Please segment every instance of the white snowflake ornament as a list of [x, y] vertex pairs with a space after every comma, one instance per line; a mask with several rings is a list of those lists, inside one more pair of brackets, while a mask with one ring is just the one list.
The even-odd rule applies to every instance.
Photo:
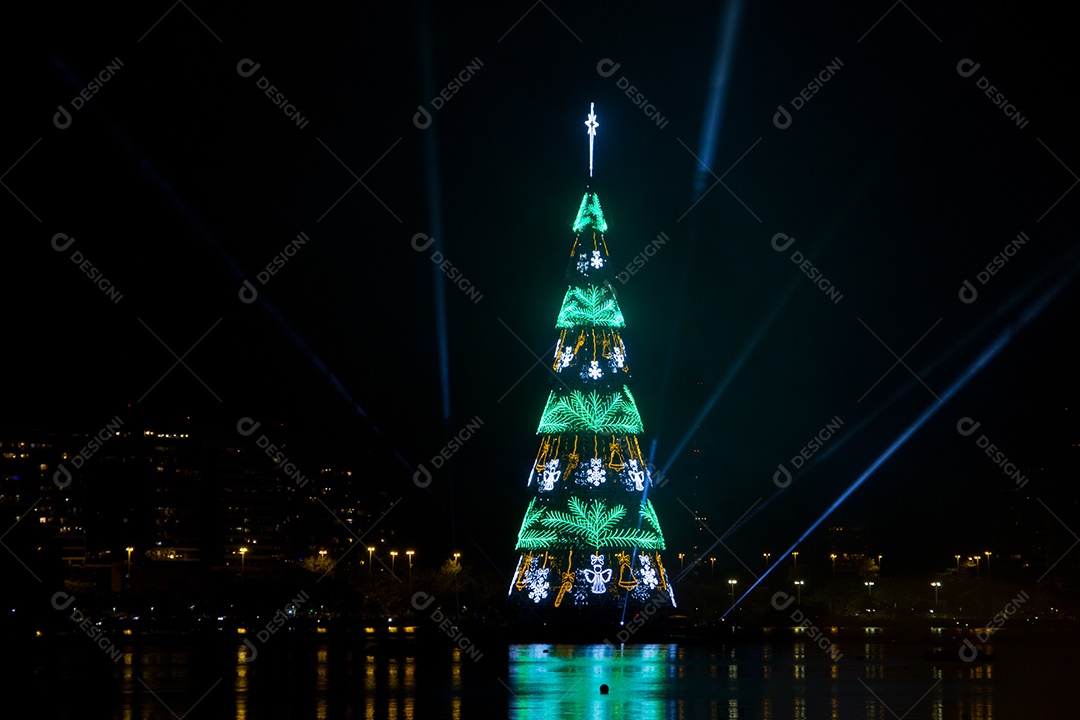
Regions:
[[605, 476], [603, 468], [603, 461], [599, 458], [592, 458], [587, 469], [587, 482], [597, 487], [605, 481]]

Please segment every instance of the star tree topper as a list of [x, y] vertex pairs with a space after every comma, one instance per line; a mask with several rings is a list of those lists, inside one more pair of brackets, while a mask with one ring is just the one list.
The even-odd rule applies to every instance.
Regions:
[[588, 129], [589, 141], [589, 163], [590, 179], [593, 175], [593, 160], [594, 140], [596, 133], [596, 129], [598, 125], [594, 111], [594, 103], [590, 103], [590, 112], [585, 123]]

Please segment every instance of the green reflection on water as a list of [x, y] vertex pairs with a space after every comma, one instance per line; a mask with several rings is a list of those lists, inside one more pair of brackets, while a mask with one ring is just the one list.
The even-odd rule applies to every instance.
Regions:
[[[660, 644], [617, 647], [605, 645], [510, 645], [509, 686], [511, 691], [510, 718], [563, 717], [594, 718], [629, 717], [642, 720], [671, 716], [675, 702], [670, 693], [678, 651], [677, 646]], [[609, 685], [609, 695], [600, 694], [600, 686]]]

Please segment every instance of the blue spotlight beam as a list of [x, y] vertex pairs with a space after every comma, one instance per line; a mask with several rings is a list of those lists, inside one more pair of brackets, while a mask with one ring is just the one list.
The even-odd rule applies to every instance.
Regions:
[[698, 168], [694, 184], [694, 201], [699, 200], [705, 189], [705, 183], [714, 159], [718, 135], [722, 123], [729, 80], [739, 24], [741, 18], [742, 0], [730, 0], [727, 5], [726, 12], [721, 18], [717, 32], [719, 36], [712, 70], [708, 101], [704, 110], [701, 135], [698, 155], [704, 165]]
[[995, 339], [942, 394], [940, 401], [932, 404], [891, 443], [871, 464], [807, 529], [739, 598], [720, 618], [725, 617], [744, 599], [775, 569], [826, 519], [919, 429], [1002, 350], [1016, 334], [1041, 312], [1050, 301], [1066, 286], [1080, 266], [1074, 265], [1061, 279], [1041, 295], [1023, 312], [1019, 318], [1003, 330]]
[[[439, 370], [442, 393], [442, 407], [445, 430], [449, 434], [450, 404], [448, 338], [445, 283], [443, 274], [438, 265], [433, 263], [432, 271], [438, 343]], [[434, 251], [441, 254], [443, 250], [442, 205], [436, 130], [434, 123], [425, 130], [425, 154], [428, 197], [428, 213], [432, 236], [434, 240]], [[422, 73], [421, 87], [422, 97], [430, 97], [434, 94], [433, 47], [429, 9], [425, 6], [420, 12], [418, 20], [419, 44]]]
[[[440, 378], [444, 437], [448, 439], [451, 435], [451, 396], [450, 392], [447, 305], [444, 273], [437, 264], [432, 264], [432, 271], [438, 345], [439, 374]], [[434, 240], [434, 252], [443, 252], [442, 202], [437, 137], [437, 125], [433, 124], [426, 129], [425, 148], [429, 221]], [[425, 4], [420, 11], [418, 26], [420, 50], [422, 65], [422, 81], [423, 97], [434, 97], [434, 65], [431, 26], [430, 7]], [[457, 547], [457, 537], [454, 487], [452, 469], [452, 463], [448, 463], [444, 474], [448, 495], [451, 547]], [[454, 591], [456, 617], [460, 618], [461, 606], [459, 589], [455, 582]]]
[[[716, 47], [703, 115], [697, 155], [702, 161], [696, 168], [693, 184], [693, 204], [697, 204], [704, 193], [706, 176], [711, 175], [711, 167], [715, 158], [718, 137], [722, 122], [728, 84], [741, 16], [742, 0], [729, 0], [725, 13], [720, 13], [718, 22]], [[673, 339], [678, 336], [680, 319], [686, 302], [686, 289], [699, 230], [695, 214], [686, 227], [685, 259], [681, 271], [681, 279], [677, 286], [679, 290], [672, 315], [674, 320], [670, 328]], [[660, 398], [666, 397], [669, 382], [675, 362], [675, 347], [679, 344], [673, 341], [669, 346], [669, 350], [661, 380]]]
[[[1063, 265], [1068, 265], [1068, 257], [1061, 262], [1055, 262], [1052, 267], [1018, 291], [997, 307], [991, 315], [986, 318], [947, 351], [919, 371], [919, 376], [925, 377], [983, 333], [987, 327], [1019, 305]], [[792, 482], [807, 475], [818, 465], [855, 438], [879, 416], [908, 392], [918, 381], [910, 377], [901, 387], [894, 391], [890, 397], [857, 423], [840, 438], [810, 460], [793, 478]], [[783, 488], [779, 488], [763, 502], [720, 537], [717, 543], [710, 547], [709, 552], [717, 545], [750, 521], [791, 487], [791, 484]]]
[[[947, 351], [925, 367], [920, 369], [919, 376], [925, 376], [936, 370], [939, 366], [973, 341], [991, 325], [1026, 300], [1035, 290], [1053, 276], [1059, 267], [1075, 264], [1080, 256], [1080, 250], [1075, 250], [1055, 262], [1040, 275], [996, 307], [994, 311]], [[794, 476], [793, 480], [807, 475], [813, 468], [846, 445], [880, 415], [908, 392], [917, 381], [911, 378], [880, 405], [855, 425], [840, 439], [815, 456]], [[768, 498], [743, 517], [707, 549], [708, 553], [750, 521], [789, 489], [791, 485], [774, 491]], [[706, 409], [699, 417], [699, 421], [712, 410], [712, 402], [705, 404]], [[654, 438], [650, 451], [650, 463], [658, 441]], [[663, 467], [668, 468], [677, 458], [677, 451]], [[695, 426], [691, 425], [687, 432], [687, 437], [692, 434]], [[684, 442], [679, 445], [679, 453], [686, 446]], [[789, 296], [794, 288], [793, 284], [786, 295]]]
[[[952, 350], [942, 355], [920, 370], [919, 376], [926, 376], [935, 371], [939, 366], [980, 335], [992, 324], [1019, 304], [1054, 273], [1057, 267], [1056, 263], [1052, 267], [999, 305], [995, 310], [953, 346]], [[857, 424], [836, 443], [832, 443], [805, 465], [799, 475], [804, 475], [812, 468], [840, 449], [869, 423], [903, 396], [918, 381], [910, 377], [905, 384], [891, 395], [889, 399]]]

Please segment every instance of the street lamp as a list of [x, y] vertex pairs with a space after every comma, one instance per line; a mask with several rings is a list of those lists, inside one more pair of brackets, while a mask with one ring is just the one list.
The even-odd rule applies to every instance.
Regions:
[[979, 578], [980, 576], [980, 566], [981, 556], [976, 555], [976, 556], [969, 558], [969, 561], [974, 561], [976, 565], [976, 577]]
[[934, 597], [935, 595], [934, 604], [936, 608], [938, 601], [938, 590], [942, 584], [941, 582], [932, 582], [931, 585], [934, 589]]
[[372, 559], [375, 548], [374, 546], [369, 546], [367, 549], [369, 553], [369, 582], [372, 577], [373, 567], [373, 563]]
[[680, 553], [679, 552], [678, 557], [680, 561], [680, 572], [684, 571], [683, 570], [685, 553]]
[[241, 557], [241, 581], [244, 577], [245, 557], [248, 551], [248, 547], [241, 547], [238, 551]]
[[955, 555], [956, 563], [956, 571], [958, 575], [960, 570], [960, 566], [959, 564], [961, 556], [959, 554]]
[[710, 567], [711, 572], [710, 577], [711, 580], [714, 579], [714, 569], [716, 558], [714, 557], [710, 557], [711, 569]]
[[867, 581], [863, 583], [868, 587], [868, 596], [872, 598], [872, 589], [875, 584], [873, 581]]
[[881, 571], [881, 567], [882, 555], [878, 555], [878, 569], [879, 575]]
[[408, 550], [406, 554], [408, 558], [408, 581], [411, 586], [411, 571], [413, 559], [414, 551]]
[[795, 583], [797, 590], [797, 602], [801, 607], [801, 589], [804, 584], [804, 581], [798, 580], [793, 582]]
[[734, 588], [738, 581], [734, 579], [728, 579], [729, 589], [729, 594], [731, 599], [730, 601], [733, 608], [734, 605]]
[[767, 572], [769, 565], [769, 560], [771, 556], [771, 553], [765, 552], [763, 552], [763, 556], [765, 559], [765, 569]]
[[127, 553], [127, 577], [130, 578], [131, 570], [131, 554], [134, 549], [134, 547], [129, 546], [125, 548]]
[[831, 555], [830, 553], [830, 558], [832, 565], [832, 577], [835, 578], [835, 562], [837, 558], [837, 554], [833, 553]]
[[990, 560], [991, 552], [989, 551], [984, 551], [987, 561], [987, 579], [989, 579], [990, 569]]
[[797, 574], [797, 557], [799, 553], [798, 551], [794, 551], [792, 554], [794, 559], [793, 562], [793, 574]]
[[459, 564], [459, 559], [462, 553], [458, 552], [454, 552], [453, 555], [455, 565]]
[[396, 557], [399, 553], [396, 551], [390, 551], [389, 555], [390, 554], [392, 562], [392, 566], [391, 569], [393, 575], [395, 573], [394, 572]]

